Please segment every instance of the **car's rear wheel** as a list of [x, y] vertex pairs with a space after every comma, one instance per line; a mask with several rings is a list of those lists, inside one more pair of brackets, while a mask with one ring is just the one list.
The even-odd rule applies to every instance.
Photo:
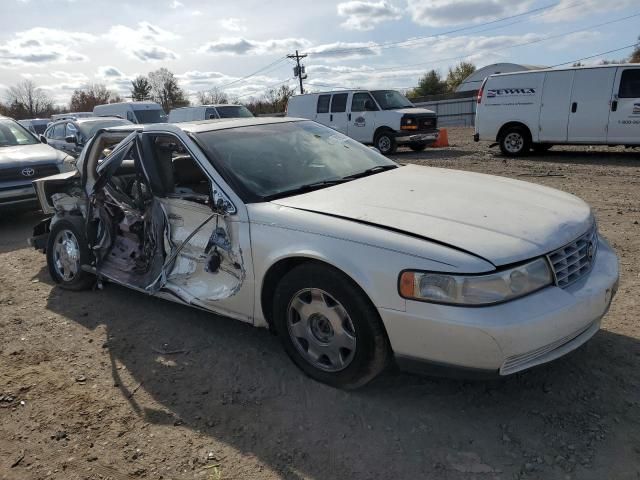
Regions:
[[500, 148], [503, 154], [509, 156], [514, 157], [523, 156], [530, 150], [531, 142], [530, 137], [525, 128], [518, 126], [513, 126], [505, 129], [501, 134], [499, 141]]
[[385, 330], [377, 311], [361, 290], [349, 279], [331, 267], [315, 264], [303, 264], [293, 269], [283, 277], [276, 288], [274, 299], [273, 321], [285, 350], [299, 368], [312, 378], [335, 387], [351, 389], [364, 385], [378, 375], [388, 364], [390, 352]]
[[427, 147], [427, 143], [413, 143], [409, 145], [409, 147], [410, 149], [417, 152], [425, 150]]
[[88, 264], [90, 253], [87, 246], [83, 222], [80, 217], [69, 217], [58, 221], [53, 225], [49, 234], [46, 256], [50, 274], [53, 280], [63, 288], [71, 290], [81, 290], [90, 288], [95, 281], [95, 277], [82, 269], [82, 264]]
[[374, 142], [374, 146], [384, 155], [390, 155], [396, 152], [397, 148], [397, 144], [395, 139], [393, 135], [388, 131], [383, 130], [376, 135]]

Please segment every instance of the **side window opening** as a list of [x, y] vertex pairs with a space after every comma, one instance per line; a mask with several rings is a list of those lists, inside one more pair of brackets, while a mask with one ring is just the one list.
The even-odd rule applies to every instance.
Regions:
[[328, 113], [329, 111], [329, 107], [331, 96], [332, 95], [321, 95], [318, 97], [317, 106], [317, 113]]
[[332, 98], [331, 109], [331, 113], [341, 113], [346, 111], [346, 109], [348, 94], [344, 93], [342, 94], [334, 94]]
[[353, 112], [357, 112], [374, 111], [378, 110], [372, 98], [368, 93], [360, 92], [362, 93], [355, 93], [353, 96], [351, 110]]
[[640, 69], [627, 69], [622, 72], [619, 89], [618, 96], [620, 98], [640, 98]]

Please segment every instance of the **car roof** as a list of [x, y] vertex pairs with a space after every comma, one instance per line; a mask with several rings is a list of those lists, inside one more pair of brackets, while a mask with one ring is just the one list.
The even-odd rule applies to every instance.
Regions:
[[96, 116], [92, 117], [87, 117], [75, 119], [73, 121], [79, 124], [84, 123], [90, 123], [105, 120], [122, 120], [126, 121], [128, 120], [121, 118], [123, 117], [115, 116]]

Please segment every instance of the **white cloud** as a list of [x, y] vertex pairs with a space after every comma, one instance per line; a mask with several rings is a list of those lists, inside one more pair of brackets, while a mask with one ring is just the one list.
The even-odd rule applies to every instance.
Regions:
[[100, 78], [110, 79], [124, 77], [125, 75], [121, 70], [116, 67], [112, 66], [100, 66], [97, 71], [96, 76]]
[[323, 58], [327, 60], [342, 60], [350, 58], [356, 58], [379, 55], [381, 50], [372, 42], [335, 42], [330, 44], [325, 44], [310, 48], [306, 51], [315, 58]]
[[345, 28], [356, 30], [371, 30], [378, 24], [386, 21], [397, 20], [402, 17], [400, 9], [392, 5], [385, 0], [381, 0], [377, 2], [371, 1], [353, 0], [338, 4], [337, 9], [338, 15], [347, 18], [341, 25]]
[[501, 0], [408, 0], [408, 9], [414, 22], [421, 25], [438, 27], [442, 26], [468, 24], [494, 20], [498, 18], [519, 14], [530, 8], [533, 3], [533, 0], [511, 0], [507, 1]]
[[172, 0], [170, 3], [170, 8], [175, 9], [176, 9], [185, 5], [180, 1], [178, 0]]
[[584, 16], [599, 12], [608, 12], [625, 8], [638, 6], [638, 0], [610, 0], [606, 2], [599, 0], [584, 0], [578, 3], [573, 0], [559, 0], [558, 5], [543, 14], [540, 19], [547, 22], [562, 22], [575, 20]]
[[223, 28], [229, 31], [236, 32], [242, 32], [247, 30], [243, 20], [239, 18], [229, 17], [231, 18], [225, 18], [220, 20], [219, 23]]
[[158, 44], [160, 43], [177, 39], [178, 35], [147, 22], [139, 22], [136, 29], [121, 25], [112, 26], [106, 36], [106, 38], [114, 42], [118, 47], [127, 52], [130, 57], [146, 62], [174, 60], [179, 57], [173, 50]]
[[96, 40], [95, 35], [40, 27], [36, 27], [28, 30], [15, 33], [13, 38], [0, 46], [0, 67], [14, 68], [28, 66], [44, 66], [54, 63], [63, 63], [80, 62], [88, 60], [87, 56], [81, 53], [76, 49]]
[[198, 49], [198, 53], [237, 55], [256, 55], [289, 52], [298, 49], [303, 49], [307, 48], [311, 45], [308, 40], [300, 38], [293, 38], [273, 39], [261, 41], [255, 40], [250, 40], [238, 37], [221, 39], [207, 43]]

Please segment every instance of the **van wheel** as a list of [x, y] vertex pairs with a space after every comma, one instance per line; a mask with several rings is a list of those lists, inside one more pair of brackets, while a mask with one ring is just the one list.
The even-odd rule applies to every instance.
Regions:
[[529, 152], [531, 146], [531, 142], [529, 134], [524, 127], [517, 126], [507, 128], [503, 131], [499, 140], [499, 143], [501, 151], [504, 155], [514, 157], [522, 156]]
[[82, 270], [81, 265], [89, 263], [90, 254], [84, 232], [84, 224], [81, 217], [68, 217], [57, 222], [53, 225], [49, 234], [46, 255], [49, 272], [53, 280], [63, 288], [76, 291], [88, 289], [94, 284], [95, 278], [89, 273]]
[[316, 380], [338, 388], [353, 389], [362, 386], [377, 376], [388, 365], [390, 358], [390, 348], [384, 327], [377, 311], [370, 301], [354, 283], [340, 272], [327, 266], [312, 264], [302, 264], [285, 275], [277, 285], [274, 296], [273, 323], [286, 352], [297, 366], [309, 376]]
[[409, 148], [414, 151], [418, 152], [422, 151], [426, 149], [427, 145], [426, 143], [413, 143], [409, 145]]
[[397, 144], [395, 139], [389, 131], [383, 131], [378, 133], [374, 141], [375, 147], [384, 155], [390, 155], [395, 153], [397, 149]]
[[537, 144], [533, 144], [532, 148], [533, 152], [538, 153], [542, 153], [546, 152], [551, 149], [553, 145], [552, 144], [540, 143], [535, 143]]

